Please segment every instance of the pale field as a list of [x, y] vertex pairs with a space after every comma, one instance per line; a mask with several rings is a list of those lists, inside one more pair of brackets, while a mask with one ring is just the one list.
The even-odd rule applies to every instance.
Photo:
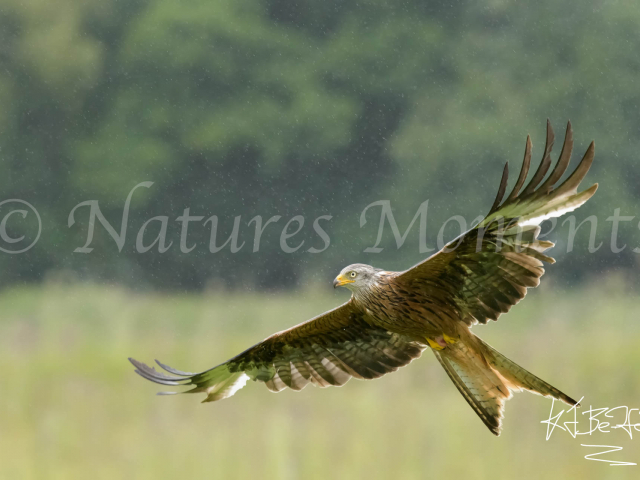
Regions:
[[[346, 300], [346, 292], [333, 292], [329, 285], [310, 291], [275, 295], [214, 292], [203, 294], [137, 293], [109, 286], [46, 284], [5, 290], [0, 295], [0, 479], [173, 479], [196, 478], [229, 479], [325, 479], [522, 478], [595, 479], [640, 478], [640, 466], [613, 466], [583, 458], [594, 451], [580, 445], [622, 445], [625, 450], [604, 456], [610, 459], [640, 463], [640, 438], [631, 440], [622, 429], [575, 438], [557, 429], [546, 442], [544, 419], [548, 418], [551, 400], [521, 392], [507, 403], [504, 432], [497, 439], [488, 431], [459, 394], [430, 352], [396, 373], [368, 382], [353, 380], [343, 387], [274, 393], [251, 381], [230, 400], [201, 405], [202, 395], [154, 396], [161, 387], [137, 377], [127, 359], [130, 355], [149, 364], [155, 358], [177, 368], [195, 372], [216, 365], [270, 334], [306, 319]], [[574, 397], [585, 397], [583, 405], [640, 407], [640, 298], [607, 284], [569, 292], [543, 286], [496, 323], [475, 328], [475, 332], [512, 359]], [[583, 418], [580, 430], [589, 428]]]

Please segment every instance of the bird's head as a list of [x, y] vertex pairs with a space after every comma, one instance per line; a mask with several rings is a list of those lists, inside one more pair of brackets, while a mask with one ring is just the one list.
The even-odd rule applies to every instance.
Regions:
[[353, 292], [369, 289], [376, 281], [376, 274], [382, 270], [363, 264], [352, 264], [343, 269], [333, 282], [334, 289], [340, 286], [344, 286]]

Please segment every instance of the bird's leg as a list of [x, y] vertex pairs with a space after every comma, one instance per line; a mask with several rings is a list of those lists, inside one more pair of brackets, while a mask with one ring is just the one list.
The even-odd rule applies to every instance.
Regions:
[[454, 338], [448, 336], [447, 334], [443, 333], [443, 335], [442, 336], [447, 345], [448, 344], [452, 344], [456, 343], [457, 340]]
[[447, 344], [442, 335], [437, 337], [434, 338], [436, 339], [427, 338], [427, 340], [431, 348], [435, 350], [442, 350], [446, 348]]
[[447, 347], [448, 344], [452, 344], [456, 342], [456, 339], [450, 337], [444, 333], [443, 334], [434, 338], [436, 339], [427, 338], [429, 345], [432, 349], [438, 350], [442, 350]]

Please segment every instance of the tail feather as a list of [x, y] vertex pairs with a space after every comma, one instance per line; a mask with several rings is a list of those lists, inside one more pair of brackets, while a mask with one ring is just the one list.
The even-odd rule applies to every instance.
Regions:
[[508, 386], [511, 390], [526, 390], [536, 394], [557, 399], [571, 406], [580, 406], [578, 402], [551, 385], [520, 366], [496, 350], [485, 342], [478, 338], [484, 348], [484, 355], [490, 365], [505, 379]]
[[435, 355], [461, 394], [492, 433], [500, 436], [505, 402], [512, 397], [512, 392], [524, 390], [560, 400], [572, 406], [580, 404], [562, 392], [518, 365], [494, 349], [473, 334], [468, 340], [462, 339], [440, 351], [433, 350]]
[[448, 345], [446, 349], [439, 352], [434, 350], [435, 355], [453, 382], [465, 399], [492, 433], [499, 435], [501, 431], [504, 408], [504, 404], [511, 396], [509, 389], [488, 365], [479, 352], [473, 350], [461, 340], [455, 344]]

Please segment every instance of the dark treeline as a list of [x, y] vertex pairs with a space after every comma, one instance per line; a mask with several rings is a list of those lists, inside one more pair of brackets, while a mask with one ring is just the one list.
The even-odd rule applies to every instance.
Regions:
[[[211, 281], [232, 287], [281, 288], [330, 279], [346, 263], [365, 262], [391, 269], [405, 268], [421, 259], [417, 221], [400, 250], [389, 227], [384, 231], [381, 254], [363, 253], [376, 242], [379, 210], [371, 209], [362, 228], [359, 215], [369, 203], [389, 199], [402, 234], [422, 203], [428, 200], [427, 243], [433, 247], [442, 223], [452, 215], [463, 215], [468, 222], [488, 210], [497, 188], [503, 163], [509, 159], [514, 173], [519, 167], [527, 133], [532, 135], [536, 162], [542, 151], [547, 116], [555, 127], [557, 156], [568, 118], [573, 122], [576, 144], [574, 163], [594, 138], [597, 158], [584, 186], [597, 180], [602, 187], [593, 200], [576, 214], [578, 222], [593, 214], [598, 220], [597, 240], [605, 243], [595, 256], [587, 253], [588, 224], [577, 238], [573, 256], [558, 270], [569, 282], [616, 267], [638, 268], [638, 219], [621, 224], [617, 246], [628, 245], [621, 253], [610, 251], [611, 222], [606, 221], [618, 207], [623, 216], [637, 215], [640, 173], [636, 152], [640, 138], [640, 7], [632, 2], [491, 2], [489, 7], [466, 1], [208, 0], [61, 0], [57, 2], [0, 1], [0, 200], [18, 198], [35, 205], [43, 221], [41, 240], [29, 251], [19, 255], [0, 254], [3, 284], [39, 280], [52, 271], [72, 272], [81, 277], [169, 288], [201, 288]], [[101, 224], [96, 224], [91, 253], [73, 253], [87, 241], [89, 206], [76, 209], [74, 226], [68, 227], [69, 212], [82, 201], [97, 200], [101, 211], [118, 232], [127, 195], [141, 181], [155, 184], [135, 190], [131, 201], [126, 239], [121, 249]], [[139, 230], [152, 217], [167, 217], [148, 222], [142, 243], [149, 245], [166, 226], [166, 252], [159, 243], [143, 254], [135, 246]], [[181, 217], [188, 207], [189, 215], [204, 218], [190, 222], [186, 254], [180, 246]], [[232, 242], [213, 254], [209, 248], [212, 230], [220, 247], [233, 232], [235, 221], [239, 250], [232, 254]], [[558, 241], [557, 259], [565, 258], [567, 226], [559, 226], [550, 239]], [[29, 221], [13, 214], [6, 224], [16, 238]], [[256, 216], [269, 220], [256, 251]], [[331, 215], [318, 223], [330, 242], [327, 248], [313, 221]], [[282, 232], [289, 221], [288, 232], [301, 231], [282, 244]], [[457, 222], [449, 222], [446, 237], [456, 236]]]

